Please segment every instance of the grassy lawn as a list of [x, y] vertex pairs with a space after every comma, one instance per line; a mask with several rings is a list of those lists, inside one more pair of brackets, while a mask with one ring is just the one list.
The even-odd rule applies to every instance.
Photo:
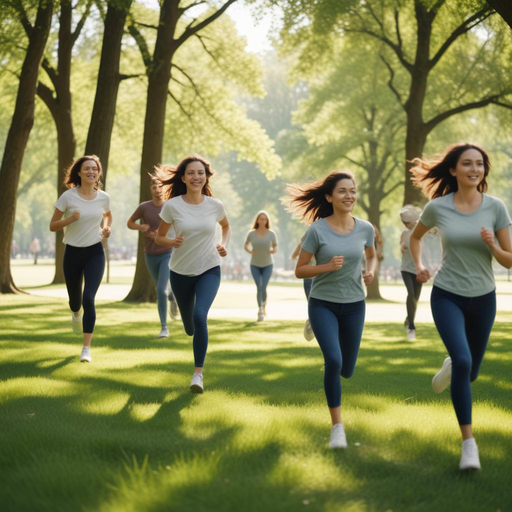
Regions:
[[252, 511], [320, 510], [325, 511], [512, 511], [512, 385], [510, 378], [512, 359], [511, 324], [497, 322], [479, 380], [474, 385], [474, 423], [483, 470], [463, 475], [458, 470], [461, 443], [448, 392], [436, 397], [429, 383], [446, 355], [432, 325], [418, 325], [419, 341], [407, 344], [400, 323], [367, 324], [355, 377], [343, 383], [343, 414], [350, 448], [335, 452], [327, 449], [330, 426], [322, 386], [322, 357], [315, 342], [307, 343], [302, 337], [302, 323], [285, 321], [258, 323], [238, 320], [210, 320], [210, 346], [205, 369], [205, 395], [192, 396], [188, 387], [193, 367], [191, 343], [178, 322], [171, 323], [171, 338], [158, 341], [155, 305], [130, 306], [119, 303], [100, 303], [92, 364], [79, 364], [80, 339], [71, 333], [67, 306], [64, 300], [24, 296], [0, 297], [0, 510], [5, 511]]

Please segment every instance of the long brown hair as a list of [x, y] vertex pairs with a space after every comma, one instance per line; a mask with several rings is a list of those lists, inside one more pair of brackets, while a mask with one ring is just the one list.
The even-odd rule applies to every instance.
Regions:
[[102, 184], [100, 180], [102, 173], [102, 168], [101, 163], [99, 159], [96, 155], [86, 155], [77, 159], [66, 169], [65, 174], [64, 185], [69, 189], [81, 186], [81, 179], [78, 173], [81, 169], [82, 166], [85, 161], [91, 160], [95, 162], [98, 168], [99, 172], [98, 178], [95, 185], [95, 189], [98, 190], [102, 188]]
[[265, 225], [266, 229], [270, 229], [270, 218], [268, 212], [264, 210], [260, 210], [256, 215], [254, 220], [252, 229], [257, 229], [258, 227], [258, 219], [261, 214], [265, 215], [267, 220]]
[[458, 187], [456, 177], [450, 173], [450, 169], [455, 169], [458, 162], [462, 154], [469, 149], [477, 150], [482, 155], [484, 166], [484, 179], [478, 184], [477, 189], [480, 193], [485, 193], [488, 187], [486, 179], [490, 171], [491, 167], [490, 159], [487, 153], [481, 146], [471, 143], [457, 143], [449, 146], [440, 157], [435, 157], [428, 159], [415, 158], [412, 162], [414, 165], [410, 170], [412, 177], [411, 179], [416, 187], [422, 190], [423, 194], [430, 200], [457, 191]]
[[356, 181], [355, 177], [350, 171], [344, 170], [334, 170], [328, 174], [325, 178], [317, 181], [311, 184], [295, 185], [287, 185], [288, 204], [289, 202], [288, 210], [296, 214], [303, 219], [309, 224], [320, 218], [324, 218], [333, 214], [333, 207], [332, 203], [328, 202], [325, 196], [330, 195], [331, 197], [337, 183], [341, 180], [346, 179], [350, 179], [356, 188]]
[[206, 177], [206, 182], [202, 190], [202, 195], [213, 197], [209, 182], [214, 173], [209, 162], [203, 157], [194, 153], [182, 159], [177, 166], [165, 165], [155, 166], [154, 173], [150, 175], [153, 182], [159, 184], [162, 188], [163, 196], [166, 200], [187, 193], [186, 185], [182, 180], [188, 165], [194, 162], [199, 162], [205, 167]]

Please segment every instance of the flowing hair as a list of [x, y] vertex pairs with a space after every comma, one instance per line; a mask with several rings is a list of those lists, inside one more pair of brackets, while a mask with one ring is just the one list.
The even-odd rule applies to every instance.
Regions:
[[150, 176], [152, 182], [162, 187], [163, 196], [166, 200], [187, 193], [186, 184], [181, 180], [185, 173], [186, 169], [189, 164], [195, 162], [199, 162], [205, 167], [206, 177], [206, 182], [202, 190], [202, 195], [213, 197], [209, 183], [209, 179], [213, 176], [214, 172], [211, 168], [211, 164], [206, 159], [199, 155], [193, 154], [182, 159], [177, 166], [165, 165], [155, 166], [154, 171]]
[[265, 225], [266, 229], [270, 229], [270, 218], [268, 212], [265, 210], [260, 210], [255, 216], [253, 224], [252, 229], [257, 229], [258, 227], [258, 219], [261, 214], [263, 214], [265, 215], [267, 220]]
[[95, 185], [95, 190], [99, 190], [103, 187], [100, 179], [102, 175], [102, 167], [101, 163], [99, 159], [96, 155], [86, 155], [77, 159], [66, 169], [65, 174], [64, 185], [69, 189], [81, 186], [81, 179], [78, 174], [82, 166], [85, 161], [91, 160], [95, 162], [98, 168], [99, 172], [98, 178]]
[[484, 164], [484, 179], [478, 184], [477, 189], [480, 193], [485, 193], [488, 187], [486, 179], [491, 169], [491, 165], [489, 157], [487, 153], [481, 146], [471, 143], [458, 143], [448, 147], [441, 156], [425, 159], [416, 158], [412, 160], [413, 167], [410, 170], [412, 175], [411, 179], [415, 187], [419, 188], [429, 200], [457, 191], [458, 187], [456, 177], [450, 173], [450, 169], [455, 169], [458, 162], [462, 154], [466, 151], [472, 149], [477, 150], [482, 156]]
[[332, 203], [328, 202], [325, 196], [327, 195], [331, 196], [337, 183], [341, 180], [346, 179], [350, 179], [353, 183], [355, 188], [357, 186], [355, 177], [350, 171], [344, 170], [336, 170], [329, 173], [326, 177], [311, 184], [300, 184], [302, 185], [291, 184], [287, 186], [287, 194], [288, 210], [304, 220], [308, 225], [318, 219], [327, 217], [333, 214], [333, 207]]

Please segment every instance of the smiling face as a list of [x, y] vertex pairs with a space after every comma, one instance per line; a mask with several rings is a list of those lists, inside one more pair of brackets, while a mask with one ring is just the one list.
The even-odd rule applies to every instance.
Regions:
[[459, 187], [472, 187], [476, 188], [481, 183], [485, 176], [485, 168], [483, 155], [477, 149], [468, 149], [461, 154], [454, 169], [450, 169], [450, 173], [456, 178]]
[[187, 188], [187, 192], [201, 192], [207, 181], [206, 169], [204, 165], [198, 161], [193, 161], [188, 164], [182, 177], [182, 180], [185, 184]]
[[82, 185], [87, 184], [95, 185], [100, 177], [100, 170], [97, 164], [94, 160], [85, 160], [82, 164], [78, 173]]
[[340, 179], [336, 184], [331, 195], [326, 194], [326, 198], [328, 202], [332, 203], [334, 210], [343, 213], [348, 213], [352, 211], [356, 204], [357, 200], [357, 194], [354, 182], [350, 179], [346, 178], [347, 179]]
[[258, 216], [257, 221], [258, 227], [266, 227], [268, 223], [268, 219], [266, 215], [263, 213], [262, 213]]

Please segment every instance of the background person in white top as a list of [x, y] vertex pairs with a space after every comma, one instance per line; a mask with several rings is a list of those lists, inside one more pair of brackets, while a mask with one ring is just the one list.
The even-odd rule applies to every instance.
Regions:
[[273, 259], [272, 255], [277, 252], [277, 240], [275, 232], [270, 229], [270, 219], [267, 211], [261, 210], [257, 214], [254, 220], [252, 230], [248, 233], [244, 246], [244, 250], [252, 255], [250, 265], [251, 273], [256, 284], [257, 290], [258, 316], [258, 321], [263, 321], [266, 315], [267, 295], [267, 286], [272, 274], [273, 266]]
[[[64, 228], [64, 236], [63, 241], [66, 245], [63, 263], [63, 268], [72, 314], [72, 329], [77, 334], [83, 334], [83, 345], [80, 362], [91, 362], [90, 347], [96, 319], [95, 297], [103, 276], [105, 265], [105, 255], [101, 239], [110, 237], [112, 220], [109, 195], [100, 190], [102, 168], [98, 157], [92, 155], [79, 158], [66, 171], [65, 185], [70, 189], [61, 195], [55, 204], [55, 211], [50, 223], [50, 231], [54, 232]], [[83, 303], [83, 315], [80, 311]], [[104, 228], [100, 227], [104, 220]], [[83, 280], [85, 285], [82, 293]]]
[[[155, 177], [162, 187], [166, 201], [160, 214], [161, 221], [155, 241], [160, 245], [174, 248], [170, 262], [171, 274], [171, 285], [177, 301], [186, 333], [193, 337], [193, 345], [195, 368], [190, 390], [194, 393], [203, 393], [203, 369], [208, 343], [207, 315], [218, 291], [221, 277], [221, 257], [225, 257], [230, 236], [230, 226], [226, 216], [222, 202], [212, 197], [209, 180], [213, 173], [209, 161], [198, 155], [192, 155], [185, 158], [176, 166], [163, 166], [155, 168]], [[220, 244], [216, 244], [216, 226], [218, 222], [222, 229], [222, 240]], [[177, 237], [169, 240], [166, 236], [172, 225]]]
[[503, 201], [486, 194], [490, 160], [484, 149], [474, 144], [463, 143], [448, 147], [441, 158], [429, 160], [415, 159], [411, 170], [414, 182], [430, 200], [425, 207], [418, 223], [410, 238], [410, 248], [417, 272], [417, 279], [424, 284], [430, 277], [430, 272], [422, 263], [422, 237], [434, 226], [438, 227], [441, 235], [443, 253], [441, 266], [435, 277], [431, 297], [431, 306], [435, 324], [450, 357], [446, 358], [442, 368], [434, 377], [432, 383], [434, 392], [440, 393], [450, 385], [451, 397], [463, 439], [460, 469], [480, 469], [479, 452], [472, 432], [472, 406], [471, 383], [477, 379], [496, 315], [496, 296], [492, 260], [494, 256], [499, 263], [507, 268], [512, 267], [512, 253], [509, 229], [511, 220]]

